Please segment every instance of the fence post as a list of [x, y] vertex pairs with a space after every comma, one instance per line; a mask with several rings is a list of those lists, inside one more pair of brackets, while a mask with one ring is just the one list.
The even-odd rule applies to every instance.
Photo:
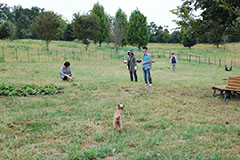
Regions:
[[81, 61], [83, 57], [82, 56], [82, 50], [80, 50], [81, 57]]
[[27, 50], [28, 62], [30, 62], [29, 55], [29, 49], [27, 47]]
[[16, 62], [18, 62], [18, 53], [17, 48], [15, 48], [16, 58]]
[[73, 48], [72, 53], [72, 59], [75, 60], [75, 53]]
[[64, 49], [64, 60], [68, 59], [66, 57], [66, 49]]
[[189, 55], [189, 61], [191, 64], [191, 55]]
[[209, 66], [211, 62], [210, 56], [208, 59]]
[[58, 53], [57, 48], [55, 52], [56, 52], [56, 62], [58, 59]]
[[219, 60], [219, 66], [221, 66], [221, 57]]
[[103, 61], [104, 59], [104, 51], [102, 52], [103, 56]]
[[5, 61], [5, 56], [4, 51], [4, 47], [2, 47], [2, 50], [3, 62]]

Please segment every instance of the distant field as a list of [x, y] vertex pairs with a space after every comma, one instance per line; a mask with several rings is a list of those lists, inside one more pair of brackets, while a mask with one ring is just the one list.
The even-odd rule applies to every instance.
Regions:
[[[240, 159], [240, 97], [224, 101], [221, 97], [213, 98], [211, 86], [228, 83], [223, 79], [231, 76], [240, 76], [239, 68], [235, 68], [230, 72], [224, 71], [224, 66], [211, 65], [195, 62], [179, 61], [177, 73], [172, 72], [168, 58], [160, 58], [154, 57], [155, 62], [152, 69], [153, 87], [145, 87], [140, 64], [138, 69], [139, 82], [130, 82], [129, 74], [122, 60], [127, 56], [125, 51], [132, 47], [124, 48], [117, 57], [114, 52], [107, 52], [111, 46], [104, 45], [102, 49], [98, 49], [95, 45], [91, 45], [90, 52], [98, 51], [98, 58], [90, 57], [86, 54], [83, 58], [75, 52], [75, 59], [73, 59], [72, 49], [84, 49], [81, 44], [73, 42], [51, 42], [50, 49], [70, 49], [66, 59], [71, 61], [71, 68], [76, 77], [75, 81], [71, 83], [61, 81], [59, 77], [59, 71], [64, 61], [64, 53], [59, 53], [56, 59], [50, 57], [49, 62], [46, 55], [44, 63], [36, 61], [27, 63], [27, 61], [2, 63], [0, 69], [0, 83], [17, 84], [36, 84], [40, 86], [47, 84], [53, 84], [64, 87], [64, 93], [56, 95], [46, 96], [14, 97], [0, 97], [0, 159], [125, 159], [173, 159], [196, 159], [203, 160], [207, 159], [218, 160], [223, 160], [227, 159], [236, 160]], [[113, 116], [118, 103], [125, 104], [124, 129], [122, 135], [114, 131], [112, 126]], [[4, 47], [14, 48], [18, 46], [27, 47], [37, 50], [40, 44], [45, 45], [40, 41], [25, 40], [13, 42], [0, 41]], [[187, 50], [180, 45], [160, 44], [150, 44], [149, 48], [154, 54], [158, 47], [159, 52], [168, 54], [168, 50], [182, 51]], [[196, 52], [201, 49], [208, 48], [211, 53], [218, 51], [224, 56], [225, 52], [222, 48], [218, 49], [208, 45], [198, 45], [190, 51]], [[228, 50], [228, 54], [237, 57], [240, 53]], [[233, 48], [240, 44], [228, 44]], [[143, 54], [140, 52], [136, 52], [137, 56]]]
[[[50, 52], [46, 52], [44, 48], [46, 44], [42, 41], [34, 40], [16, 40], [12, 42], [0, 40], [0, 62], [42, 62], [59, 61], [63, 61], [67, 59], [75, 60], [94, 59], [104, 60], [105, 59], [123, 59], [127, 57], [126, 52], [130, 49], [134, 50], [135, 56], [140, 59], [142, 55], [142, 51], [137, 49], [136, 47], [128, 46], [120, 49], [117, 55], [113, 44], [104, 44], [100, 47], [92, 43], [89, 48], [88, 52], [85, 51], [85, 47], [82, 43], [76, 42], [52, 41], [50, 44]], [[199, 61], [202, 63], [208, 63], [218, 65], [231, 65], [234, 67], [240, 67], [240, 43], [230, 43], [223, 46], [221, 46], [218, 48], [212, 45], [206, 44], [201, 44], [195, 45], [192, 49], [186, 48], [181, 44], [148, 44], [149, 51], [153, 56], [153, 58], [161, 58], [165, 57], [168, 58], [170, 53], [175, 53], [179, 59], [183, 59], [187, 61]]]

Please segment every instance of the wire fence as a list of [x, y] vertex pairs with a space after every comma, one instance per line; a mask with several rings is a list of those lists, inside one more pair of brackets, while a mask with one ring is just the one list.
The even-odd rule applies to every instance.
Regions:
[[[117, 53], [113, 47], [105, 48], [100, 49], [99, 47], [92, 48], [87, 51], [79, 49], [52, 49], [48, 51], [44, 49], [40, 49], [18, 48], [13, 48], [1, 47], [0, 52], [0, 62], [27, 62], [31, 63], [44, 62], [62, 62], [68, 60], [74, 60], [78, 61], [87, 60], [100, 60], [119, 59], [123, 60], [127, 58], [127, 48], [119, 50]], [[191, 63], [206, 64], [211, 65], [226, 66], [224, 65], [235, 67], [240, 67], [240, 60], [232, 57], [216, 57], [198, 56], [186, 53], [175, 53], [179, 61], [183, 61]], [[159, 61], [156, 59], [170, 59], [171, 55], [170, 51], [169, 53], [156, 50], [151, 52], [152, 57], [155, 61]], [[141, 59], [143, 54], [141, 50], [135, 50], [134, 53], [137, 59]]]

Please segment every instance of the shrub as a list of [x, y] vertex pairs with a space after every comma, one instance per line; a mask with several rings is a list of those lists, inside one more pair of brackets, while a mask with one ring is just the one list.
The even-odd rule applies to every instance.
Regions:
[[52, 84], [43, 86], [38, 86], [34, 84], [24, 84], [17, 86], [10, 85], [8, 84], [0, 83], [0, 96], [21, 96], [38, 95], [51, 95], [60, 93], [64, 92], [61, 90], [64, 88], [60, 87], [56, 87], [58, 86]]

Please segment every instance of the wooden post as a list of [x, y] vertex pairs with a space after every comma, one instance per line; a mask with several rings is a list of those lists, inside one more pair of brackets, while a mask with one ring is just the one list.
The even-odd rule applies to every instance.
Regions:
[[210, 57], [209, 56], [208, 60], [209, 66], [211, 63]]
[[56, 62], [58, 59], [58, 53], [57, 48], [55, 52], [56, 52]]
[[219, 66], [221, 66], [221, 57], [219, 60]]
[[67, 59], [66, 54], [66, 49], [64, 49], [64, 60], [66, 60]]
[[189, 61], [191, 64], [191, 55], [189, 55]]
[[40, 63], [40, 58], [39, 49], [38, 50], [38, 60]]
[[104, 61], [104, 51], [102, 52], [103, 58]]
[[27, 47], [27, 50], [28, 62], [30, 62], [29, 53], [29, 49]]
[[2, 51], [3, 61], [5, 61], [5, 56], [4, 51], [4, 47], [2, 47]]
[[72, 59], [75, 60], [75, 53], [73, 48], [72, 53]]
[[83, 57], [82, 56], [82, 49], [80, 52], [81, 56], [81, 61]]
[[18, 53], [17, 48], [15, 48], [16, 58], [16, 62], [18, 62]]

